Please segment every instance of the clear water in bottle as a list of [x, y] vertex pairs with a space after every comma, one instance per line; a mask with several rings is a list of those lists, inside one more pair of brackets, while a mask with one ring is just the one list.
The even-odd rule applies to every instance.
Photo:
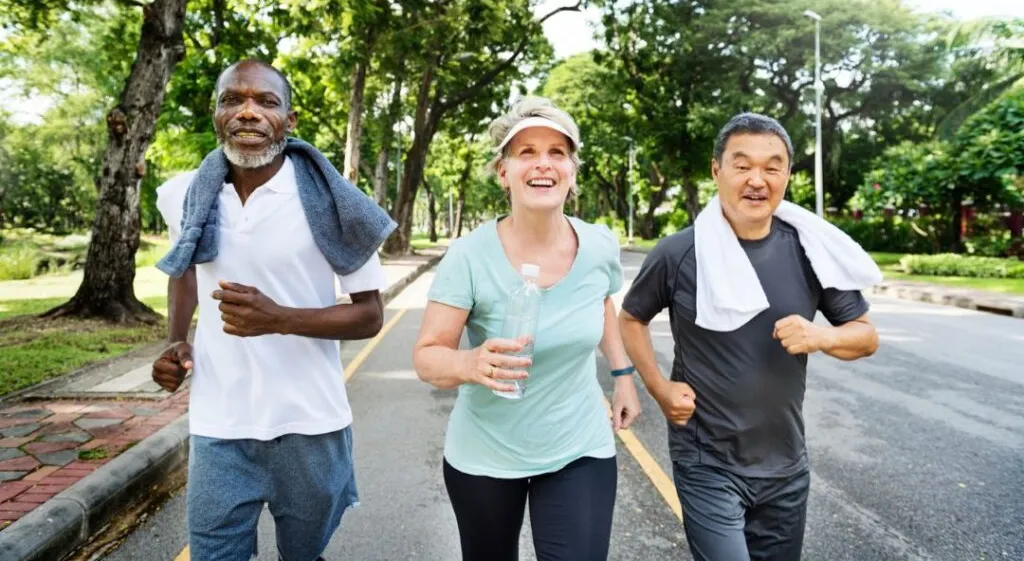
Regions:
[[[516, 356], [531, 357], [533, 353], [542, 294], [538, 284], [540, 271], [539, 266], [532, 264], [523, 264], [520, 269], [521, 280], [510, 292], [506, 306], [506, 312], [500, 336], [504, 339], [521, 340], [525, 339], [529, 342], [517, 353], [509, 353]], [[496, 395], [510, 399], [521, 399], [525, 394], [527, 379], [502, 381], [516, 386], [513, 391], [492, 391]], [[518, 370], [529, 370], [529, 368], [519, 368]]]

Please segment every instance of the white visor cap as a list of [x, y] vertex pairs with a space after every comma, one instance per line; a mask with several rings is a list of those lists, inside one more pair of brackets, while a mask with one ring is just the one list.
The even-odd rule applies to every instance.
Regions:
[[501, 152], [516, 134], [527, 128], [536, 127], [542, 127], [551, 129], [561, 133], [567, 137], [572, 145], [570, 148], [575, 151], [579, 150], [582, 146], [581, 142], [570, 134], [566, 128], [555, 122], [547, 118], [534, 116], [524, 119], [511, 128], [502, 141], [496, 148], [496, 152]]

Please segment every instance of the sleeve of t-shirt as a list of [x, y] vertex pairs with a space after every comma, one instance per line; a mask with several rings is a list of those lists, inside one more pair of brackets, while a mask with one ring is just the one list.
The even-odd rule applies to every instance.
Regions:
[[669, 305], [671, 292], [671, 285], [675, 271], [677, 259], [672, 254], [669, 247], [672, 242], [670, 236], [661, 240], [647, 256], [623, 301], [622, 308], [634, 317], [644, 322], [648, 322]]
[[616, 236], [607, 226], [601, 225], [596, 225], [596, 229], [602, 248], [602, 255], [604, 260], [603, 267], [607, 274], [609, 282], [609, 286], [606, 296], [610, 296], [616, 294], [622, 287], [624, 283], [623, 270], [621, 263], [619, 242]]
[[181, 233], [181, 224], [184, 201], [191, 178], [193, 174], [189, 173], [183, 173], [172, 178], [157, 188], [157, 197], [156, 206], [168, 228], [168, 236], [172, 245], [175, 244]]
[[463, 240], [456, 240], [449, 247], [439, 264], [432, 283], [427, 295], [428, 300], [466, 310], [472, 310], [474, 302], [473, 279], [468, 255]]
[[825, 288], [822, 292], [819, 309], [827, 320], [833, 325], [840, 325], [853, 320], [867, 313], [869, 309], [869, 304], [860, 291], [852, 290], [840, 290], [832, 288]]
[[347, 275], [338, 275], [340, 286], [343, 293], [350, 294], [380, 290], [384, 290], [388, 286], [386, 275], [377, 253], [375, 251], [368, 260], [357, 270]]

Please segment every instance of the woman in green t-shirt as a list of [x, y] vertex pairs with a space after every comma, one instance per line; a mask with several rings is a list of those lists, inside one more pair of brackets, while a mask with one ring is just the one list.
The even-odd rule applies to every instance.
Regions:
[[[619, 333], [612, 297], [623, 286], [618, 240], [608, 229], [564, 215], [564, 204], [577, 187], [579, 133], [571, 117], [544, 98], [527, 97], [514, 104], [508, 113], [492, 123], [489, 129], [497, 154], [490, 164], [511, 203], [508, 215], [487, 222], [451, 244], [435, 275], [413, 359], [420, 378], [439, 388], [458, 388], [458, 397], [449, 420], [444, 451], [444, 479], [459, 527], [464, 561], [517, 561], [520, 532], [528, 497], [535, 548], [539, 559], [593, 561], [607, 558], [617, 480], [613, 431], [630, 426], [641, 410]], [[522, 349], [522, 342], [499, 339], [509, 291], [521, 281], [518, 272], [523, 263], [537, 264], [542, 295], [532, 357], [511, 356]], [[596, 348], [600, 348], [615, 375], [611, 422], [597, 377]], [[507, 399], [491, 390], [509, 390], [509, 380], [524, 379], [523, 367], [530, 367], [525, 391], [520, 399]], [[458, 350], [464, 328], [472, 350]]]

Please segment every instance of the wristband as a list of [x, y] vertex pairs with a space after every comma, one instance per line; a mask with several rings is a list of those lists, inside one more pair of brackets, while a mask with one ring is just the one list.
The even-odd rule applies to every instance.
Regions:
[[611, 370], [610, 372], [611, 376], [616, 377], [627, 375], [631, 374], [635, 372], [635, 366], [629, 366], [621, 369]]

